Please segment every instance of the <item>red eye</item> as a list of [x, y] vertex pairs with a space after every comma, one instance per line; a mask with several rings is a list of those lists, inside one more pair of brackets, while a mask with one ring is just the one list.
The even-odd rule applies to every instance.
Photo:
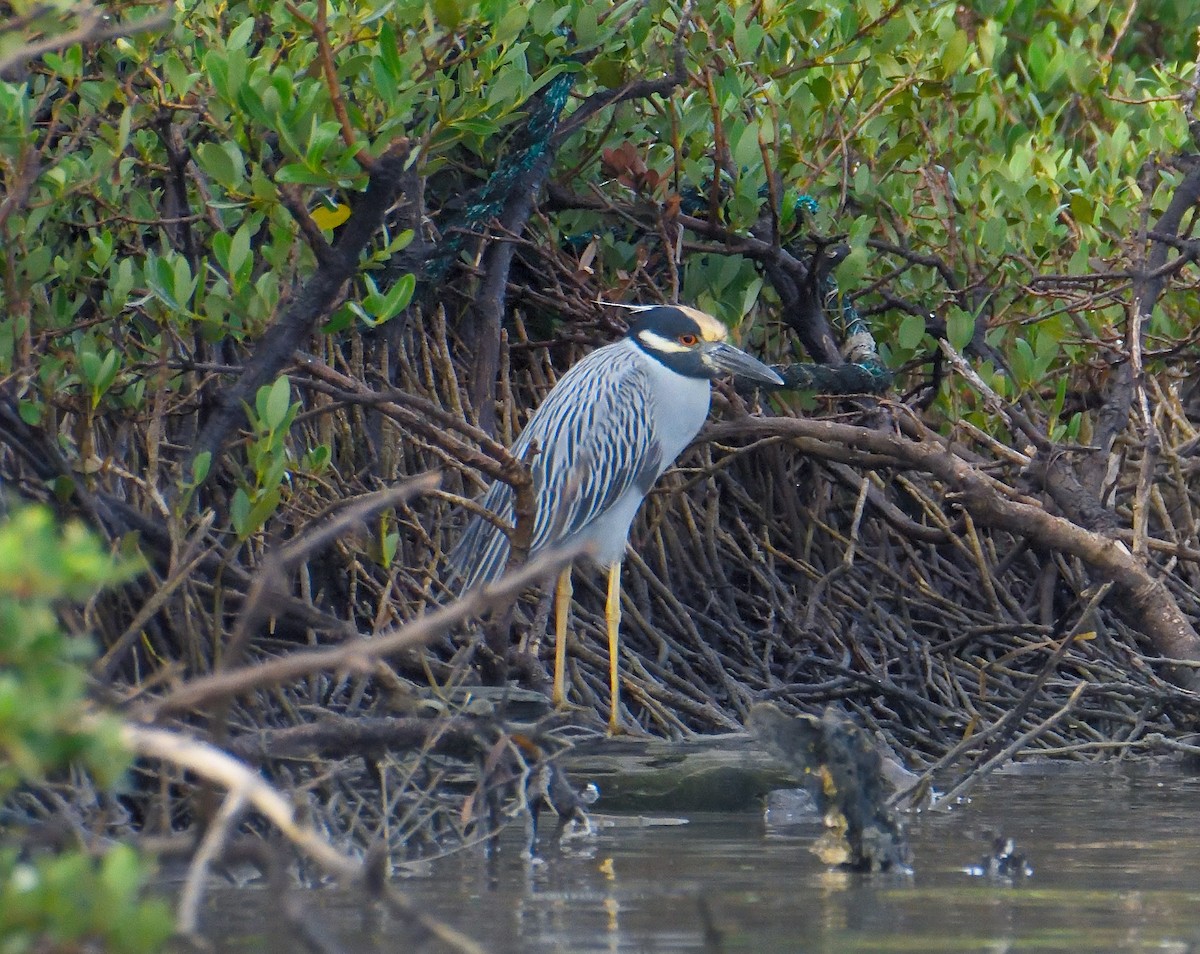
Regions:
[[698, 339], [696, 335], [688, 333], [686, 333], [679, 336], [678, 341], [683, 345], [687, 347], [693, 347], [698, 343]]

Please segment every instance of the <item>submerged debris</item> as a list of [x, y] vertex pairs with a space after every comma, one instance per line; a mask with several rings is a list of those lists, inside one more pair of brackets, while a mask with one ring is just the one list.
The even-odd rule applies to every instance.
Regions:
[[836, 710], [827, 709], [823, 716], [789, 716], [772, 704], [759, 704], [750, 711], [751, 727], [762, 744], [801, 775], [829, 830], [814, 849], [824, 862], [855, 871], [907, 870], [911, 855], [903, 826], [887, 803], [893, 787], [885, 779], [884, 760], [871, 736]]
[[527, 735], [515, 733], [511, 739], [525, 757], [531, 768], [526, 777], [524, 801], [529, 816], [529, 839], [527, 849], [531, 857], [537, 856], [537, 841], [540, 817], [543, 810], [549, 810], [557, 819], [555, 838], [561, 837], [567, 832], [590, 833], [592, 828], [586, 809], [598, 799], [599, 793], [592, 782], [577, 792], [558, 765], [550, 758], [541, 745]]
[[971, 876], [987, 878], [991, 880], [1013, 881], [1031, 877], [1034, 872], [1024, 853], [1017, 851], [1015, 839], [998, 834], [993, 839], [991, 852], [982, 856], [978, 864], [967, 867], [966, 872]]

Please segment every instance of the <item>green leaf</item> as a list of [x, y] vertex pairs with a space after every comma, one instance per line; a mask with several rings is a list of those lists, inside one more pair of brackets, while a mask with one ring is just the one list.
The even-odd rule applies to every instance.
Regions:
[[862, 247], [855, 247], [837, 267], [835, 273], [839, 288], [845, 293], [851, 292], [859, 285], [868, 265], [868, 257], [867, 250]]
[[407, 248], [411, 243], [414, 237], [414, 231], [411, 229], [405, 229], [393, 237], [386, 246], [384, 250], [389, 257]]
[[1017, 338], [1010, 356], [1010, 360], [1017, 383], [1023, 387], [1028, 387], [1034, 380], [1035, 359], [1033, 350], [1025, 338]]
[[140, 862], [136, 853], [131, 846], [119, 843], [107, 852], [101, 864], [100, 881], [108, 901], [119, 908], [124, 908], [135, 901], [141, 878]]
[[212, 142], [200, 143], [196, 150], [197, 161], [202, 170], [223, 186], [227, 188], [234, 188], [239, 182], [241, 178], [239, 171], [232, 158], [223, 146]]
[[435, 18], [449, 33], [454, 33], [463, 19], [462, 10], [457, 0], [432, 0], [431, 5]]
[[941, 76], [947, 79], [954, 76], [964, 64], [970, 52], [970, 39], [964, 30], [956, 30], [943, 48], [939, 65]]
[[624, 58], [614, 57], [597, 57], [588, 64], [588, 70], [600, 86], [610, 89], [616, 89], [620, 87], [626, 82], [628, 65]]
[[358, 314], [357, 303], [346, 302], [331, 315], [330, 319], [322, 327], [323, 333], [332, 335], [352, 327]]
[[192, 72], [176, 52], [169, 52], [166, 57], [164, 63], [164, 72], [167, 78], [169, 88], [174, 95], [181, 98], [189, 92], [199, 77], [199, 72]]
[[406, 308], [411, 301], [416, 287], [416, 276], [410, 273], [402, 276], [392, 286], [385, 299], [388, 318], [394, 317]]
[[253, 17], [246, 17], [238, 26], [231, 31], [225, 44], [227, 50], [241, 49], [247, 46], [256, 26], [256, 22]]
[[757, 123], [747, 123], [743, 129], [734, 136], [732, 143], [734, 161], [740, 169], [760, 164], [762, 160], [762, 156], [758, 136], [759, 129]]
[[1069, 206], [1072, 215], [1080, 224], [1095, 224], [1096, 206], [1094, 202], [1081, 192], [1077, 192], [1071, 195]]
[[920, 346], [925, 337], [926, 329], [926, 320], [922, 315], [908, 314], [901, 321], [897, 334], [897, 343], [903, 348], [913, 350]]
[[212, 80], [213, 87], [221, 98], [227, 101], [231, 98], [230, 91], [228, 61], [223, 52], [215, 50], [209, 50], [203, 58], [203, 67], [205, 74]]
[[22, 421], [28, 425], [33, 426], [38, 426], [42, 421], [44, 414], [44, 409], [43, 404], [27, 400], [20, 400], [18, 404], [18, 413]]
[[593, 46], [598, 42], [599, 33], [596, 5], [588, 3], [582, 3], [574, 25], [574, 31], [578, 50], [582, 50]]
[[947, 339], [952, 348], [961, 353], [970, 343], [974, 335], [975, 319], [972, 314], [962, 309], [956, 308], [951, 308], [947, 320]]
[[128, 146], [133, 115], [133, 109], [127, 106], [122, 112], [121, 117], [118, 123], [118, 132], [116, 150], [118, 152], [123, 152]]
[[261, 410], [261, 418], [266, 427], [273, 431], [277, 430], [285, 423], [291, 404], [291, 396], [290, 379], [285, 375], [276, 380], [273, 384], [266, 389], [266, 398]]
[[83, 350], [78, 355], [80, 374], [84, 381], [90, 385], [94, 386], [100, 376], [101, 360], [97, 352], [91, 349], [90, 344], [87, 350]]
[[757, 302], [762, 289], [764, 285], [763, 279], [756, 275], [748, 284], [743, 294], [739, 315], [739, 317], [748, 314]]
[[175, 298], [182, 306], [186, 307], [190, 301], [196, 286], [197, 279], [192, 276], [190, 266], [186, 258], [182, 255], [175, 255], [172, 267], [172, 288]]
[[525, 27], [529, 19], [529, 14], [524, 3], [513, 3], [502, 16], [495, 29], [495, 38], [498, 43], [505, 44], [513, 42]]
[[268, 518], [272, 516], [278, 509], [281, 498], [281, 491], [277, 485], [256, 500], [246, 518], [246, 523], [250, 533], [263, 526]]
[[249, 517], [251, 506], [250, 498], [245, 490], [239, 487], [235, 492], [230, 504], [230, 518], [232, 526], [239, 539], [245, 540], [253, 530], [249, 525]]
[[242, 289], [249, 281], [253, 267], [253, 260], [250, 247], [250, 229], [248, 223], [243, 223], [234, 234], [230, 242], [228, 254], [228, 262], [227, 266], [232, 288], [236, 292]]
[[341, 138], [341, 125], [333, 120], [314, 125], [305, 154], [305, 161], [311, 169], [318, 167], [322, 162], [329, 149]]
[[211, 451], [203, 451], [194, 458], [192, 465], [192, 480], [194, 484], [200, 484], [206, 479], [211, 465], [212, 455]]
[[397, 36], [393, 27], [386, 21], [381, 24], [378, 45], [379, 57], [393, 81], [398, 83], [408, 79], [407, 72], [399, 56]]
[[319, 474], [327, 468], [331, 459], [331, 451], [328, 445], [322, 444], [309, 450], [306, 454], [304, 460], [304, 469], [313, 474]]
[[108, 351], [95, 370], [91, 380], [92, 386], [91, 404], [93, 408], [97, 407], [102, 396], [106, 393], [113, 383], [119, 370], [121, 355], [116, 349]]
[[1007, 251], [1009, 246], [1008, 239], [1008, 223], [1001, 215], [990, 216], [984, 223], [981, 236], [983, 247], [992, 250], [998, 254]]
[[1059, 356], [1060, 350], [1060, 344], [1053, 334], [1047, 330], [1041, 330], [1037, 336], [1034, 343], [1035, 359], [1035, 374], [1040, 378], [1046, 374]]
[[336, 184], [336, 179], [323, 170], [315, 171], [302, 163], [289, 163], [280, 167], [275, 174], [275, 181], [280, 183], [322, 186], [331, 186]]

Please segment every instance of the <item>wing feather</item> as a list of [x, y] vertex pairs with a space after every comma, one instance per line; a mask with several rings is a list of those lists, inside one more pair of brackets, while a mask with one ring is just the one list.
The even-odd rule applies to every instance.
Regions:
[[[664, 463], [652, 433], [651, 382], [635, 345], [619, 342], [592, 352], [568, 371], [539, 406], [512, 447], [512, 454], [522, 458], [536, 441], [538, 452], [530, 466], [538, 503], [531, 543], [531, 554], [579, 536], [631, 491], [643, 496], [669, 463]], [[474, 516], [449, 560], [466, 587], [498, 578], [507, 562], [509, 550], [507, 535], [483, 517]], [[497, 481], [488, 491], [481, 504], [510, 526], [513, 521], [513, 492], [508, 485]]]

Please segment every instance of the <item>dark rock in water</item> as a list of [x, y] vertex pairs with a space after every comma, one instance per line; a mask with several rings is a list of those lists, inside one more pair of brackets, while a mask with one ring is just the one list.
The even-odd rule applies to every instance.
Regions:
[[910, 853], [904, 828], [886, 802], [894, 789], [885, 776], [884, 761], [872, 737], [836, 710], [828, 709], [822, 717], [787, 715], [774, 705], [762, 704], [751, 709], [750, 726], [761, 745], [798, 773], [824, 818], [828, 832], [815, 849], [824, 862], [857, 871], [907, 870]]

